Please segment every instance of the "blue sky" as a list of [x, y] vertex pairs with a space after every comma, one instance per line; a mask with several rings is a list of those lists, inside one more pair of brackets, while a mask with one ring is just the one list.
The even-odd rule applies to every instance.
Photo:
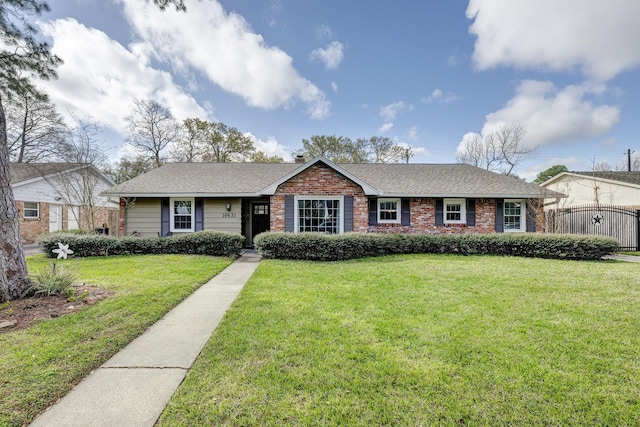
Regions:
[[530, 180], [539, 172], [555, 164], [564, 164], [571, 170], [590, 170], [596, 161], [620, 165], [628, 148], [640, 152], [636, 131], [640, 116], [640, 25], [640, 2], [633, 0], [511, 0], [383, 1], [287, 0], [239, 1], [187, 0], [188, 13], [161, 12], [143, 0], [49, 0], [52, 11], [39, 18], [39, 27], [65, 62], [58, 70], [60, 79], [41, 83], [62, 112], [92, 117], [106, 127], [102, 137], [113, 160], [130, 150], [124, 146], [125, 120], [136, 98], [153, 99], [169, 107], [176, 118], [196, 117], [225, 123], [250, 134], [259, 149], [291, 159], [291, 151], [300, 148], [302, 139], [317, 134], [357, 137], [386, 136], [413, 148], [415, 163], [455, 163], [458, 146], [470, 132], [487, 132], [504, 123], [520, 124], [528, 130], [523, 143], [539, 148], [515, 173]]

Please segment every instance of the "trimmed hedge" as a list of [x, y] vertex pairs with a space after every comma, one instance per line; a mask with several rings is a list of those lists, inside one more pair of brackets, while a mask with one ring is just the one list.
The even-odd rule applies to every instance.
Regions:
[[58, 243], [67, 244], [77, 257], [139, 254], [191, 254], [217, 256], [231, 256], [239, 254], [244, 245], [245, 239], [242, 235], [235, 233], [207, 231], [202, 231], [166, 237], [133, 237], [129, 236], [120, 238], [98, 234], [81, 234], [61, 232], [46, 234], [39, 238], [37, 244], [47, 256], [53, 257], [57, 256], [51, 251], [58, 248]]
[[262, 253], [265, 258], [328, 261], [333, 261], [375, 256], [398, 254], [419, 254], [423, 253], [442, 254], [478, 254], [578, 260], [597, 260], [615, 251], [619, 245], [616, 239], [600, 236], [587, 236], [544, 234], [507, 234], [503, 233], [451, 235], [440, 234], [432, 235], [360, 233], [348, 233], [337, 235], [328, 235], [317, 233], [267, 233], [258, 234], [254, 239], [254, 244]]

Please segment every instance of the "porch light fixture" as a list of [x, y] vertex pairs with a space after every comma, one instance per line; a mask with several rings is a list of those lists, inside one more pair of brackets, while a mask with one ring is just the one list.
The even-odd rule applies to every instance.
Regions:
[[232, 207], [233, 206], [229, 203], [226, 204], [226, 209], [227, 211], [231, 211]]

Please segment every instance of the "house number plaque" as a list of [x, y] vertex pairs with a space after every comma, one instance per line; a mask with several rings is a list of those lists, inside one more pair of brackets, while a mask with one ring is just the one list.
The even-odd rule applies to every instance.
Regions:
[[236, 218], [236, 213], [228, 212], [226, 212], [222, 214], [222, 218]]

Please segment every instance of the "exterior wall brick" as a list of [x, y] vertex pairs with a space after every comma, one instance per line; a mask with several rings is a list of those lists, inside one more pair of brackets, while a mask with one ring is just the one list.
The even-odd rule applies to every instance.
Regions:
[[476, 226], [468, 226], [464, 224], [447, 224], [440, 226], [435, 225], [435, 198], [412, 198], [410, 203], [411, 217], [411, 226], [403, 226], [396, 224], [380, 224], [368, 227], [368, 231], [375, 232], [402, 233], [425, 234], [441, 234], [491, 233], [495, 231], [495, 199], [476, 199]]
[[[411, 226], [402, 226], [398, 224], [387, 224], [369, 225], [369, 198], [365, 196], [360, 186], [322, 163], [317, 163], [278, 187], [277, 191], [270, 199], [271, 210], [270, 225], [271, 231], [278, 231], [283, 232], [285, 222], [284, 205], [285, 195], [332, 196], [352, 195], [354, 199], [354, 231], [363, 232], [407, 233], [424, 234], [440, 234], [495, 233], [495, 199], [476, 199], [476, 223], [473, 227], [465, 224], [447, 224], [440, 226], [435, 226], [435, 198], [410, 198]], [[544, 231], [544, 214], [542, 204], [538, 203], [534, 208], [536, 212], [536, 232]]]
[[39, 218], [24, 218], [23, 211], [24, 213], [24, 201], [16, 201], [16, 205], [19, 211], [19, 222], [20, 236], [24, 244], [31, 244], [35, 243], [38, 237], [42, 234], [49, 232], [49, 203], [39, 203]]
[[350, 195], [354, 197], [354, 210], [353, 215], [354, 231], [367, 232], [368, 224], [368, 200], [360, 186], [322, 163], [317, 163], [279, 186], [274, 196], [270, 197], [270, 207], [271, 211], [270, 224], [271, 231], [284, 231], [284, 195], [332, 196], [341, 196]]
[[[36, 243], [38, 237], [49, 232], [50, 203], [39, 202], [39, 218], [24, 218], [24, 201], [16, 201], [16, 205], [19, 211], [20, 232], [20, 236], [24, 244], [31, 244]], [[109, 225], [109, 211], [114, 209], [102, 207], [94, 210], [94, 221], [95, 227], [91, 224], [88, 218], [80, 212], [80, 220], [79, 224], [82, 230], [92, 230], [96, 227], [101, 227], [105, 224]], [[67, 206], [62, 206], [62, 226], [61, 230], [69, 230], [69, 217], [70, 213]]]

